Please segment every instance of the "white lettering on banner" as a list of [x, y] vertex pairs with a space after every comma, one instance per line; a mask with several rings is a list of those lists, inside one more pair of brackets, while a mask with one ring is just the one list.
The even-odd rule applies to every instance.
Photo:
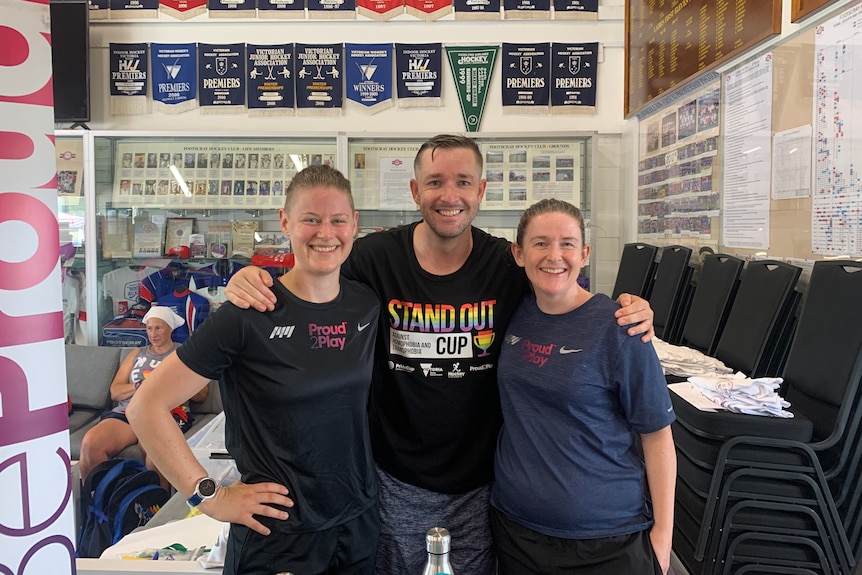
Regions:
[[433, 359], [442, 358], [450, 359], [473, 358], [473, 348], [470, 334], [462, 333], [421, 333], [398, 331], [390, 329], [390, 340], [389, 353], [411, 358]]
[[[50, 65], [46, 68], [39, 63], [44, 61], [51, 62], [51, 48], [41, 35], [45, 32], [47, 17], [41, 21], [37, 18], [33, 18], [33, 13], [43, 9], [38, 5], [28, 5], [22, 1], [5, 0], [0, 6], [3, 10], [3, 16], [0, 21], [11, 28], [14, 34], [19, 34], [29, 47], [30, 53], [29, 58], [5, 60], [0, 68], [0, 93], [6, 97], [28, 96], [35, 93], [48, 83], [52, 71]], [[7, 13], [14, 22], [7, 23]], [[3, 51], [9, 49], [4, 43]], [[6, 117], [1, 117], [5, 123]], [[44, 10], [49, 10], [45, 5]], [[12, 13], [13, 10], [19, 14]]]
[[229, 89], [242, 87], [239, 78], [206, 78], [203, 80], [204, 88], [211, 89]]
[[592, 88], [592, 78], [557, 78], [555, 84], [557, 88]]
[[31, 575], [45, 573], [62, 574], [75, 572], [74, 529], [70, 466], [63, 341], [59, 248], [51, 92], [47, 87], [51, 78], [48, 3], [19, 0], [0, 0], [3, 49], [0, 68], [0, 257], [0, 491], [5, 499], [0, 511], [0, 573]]

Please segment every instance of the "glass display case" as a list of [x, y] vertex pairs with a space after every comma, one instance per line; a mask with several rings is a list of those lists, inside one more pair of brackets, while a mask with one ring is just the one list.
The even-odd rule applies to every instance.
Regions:
[[140, 346], [147, 342], [141, 319], [149, 304], [169, 305], [186, 320], [186, 327], [175, 331], [174, 340], [181, 341], [225, 300], [224, 288], [233, 272], [250, 263], [267, 267], [275, 274], [290, 266], [289, 241], [281, 235], [277, 209], [283, 206], [285, 189], [296, 172], [311, 164], [336, 165], [336, 137], [297, 138], [96, 132], [92, 134], [94, 174], [94, 211], [96, 223], [97, 297], [96, 305], [100, 345], [119, 346]]
[[[508, 137], [474, 137], [483, 155], [484, 175], [487, 182], [485, 196], [474, 225], [494, 235], [514, 240], [521, 211], [542, 198], [555, 198], [573, 203], [583, 211], [585, 219], [589, 220], [590, 208], [590, 136], [550, 137], [519, 135]], [[382, 137], [358, 137], [349, 139], [347, 147], [347, 173], [352, 185], [362, 233], [366, 233], [411, 222], [420, 217], [410, 193], [409, 182], [413, 175], [413, 162], [417, 151], [426, 138]]]
[[64, 327], [64, 339], [66, 343], [86, 345], [88, 340], [86, 297], [86, 274], [85, 239], [86, 205], [84, 177], [85, 132], [70, 130], [60, 130], [55, 132], [55, 144], [57, 171], [57, 194], [58, 200], [57, 213], [59, 228], [61, 266]]
[[[415, 155], [426, 136], [333, 135], [284, 137], [150, 133], [90, 132], [85, 140], [92, 151], [87, 167], [92, 189], [87, 230], [94, 285], [90, 287], [93, 340], [104, 346], [140, 346], [148, 342], [141, 319], [149, 304], [170, 305], [185, 318], [192, 331], [225, 300], [224, 288], [232, 274], [248, 263], [267, 267], [275, 275], [291, 266], [290, 242], [280, 232], [277, 209], [282, 206], [286, 187], [297, 172], [310, 164], [330, 164], [342, 170], [351, 179], [361, 235], [418, 220], [420, 215], [409, 193]], [[476, 137], [483, 157], [486, 194], [474, 225], [496, 235], [513, 240], [522, 209], [543, 198], [555, 197], [578, 205], [590, 220], [590, 136], [520, 136]], [[188, 335], [184, 329], [174, 339], [183, 340]]]

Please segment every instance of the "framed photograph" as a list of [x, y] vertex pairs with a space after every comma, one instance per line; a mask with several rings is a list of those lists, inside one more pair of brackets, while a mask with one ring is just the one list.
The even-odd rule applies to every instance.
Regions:
[[160, 255], [162, 243], [162, 229], [158, 224], [148, 221], [146, 222], [136, 222], [134, 225], [134, 243], [132, 256], [136, 258], [156, 258]]
[[190, 257], [190, 237], [192, 233], [194, 218], [167, 218], [166, 225], [164, 252], [164, 256], [186, 258]]
[[258, 229], [258, 221], [232, 221], [232, 232], [231, 236], [232, 248], [231, 256], [238, 256], [250, 259], [254, 251], [255, 237], [255, 233]]

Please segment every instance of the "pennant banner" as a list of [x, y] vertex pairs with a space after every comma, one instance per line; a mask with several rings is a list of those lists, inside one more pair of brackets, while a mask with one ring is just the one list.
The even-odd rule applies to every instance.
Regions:
[[551, 114], [575, 114], [596, 113], [596, 97], [597, 83], [598, 43], [571, 44], [553, 43], [552, 48], [552, 69]]
[[553, 0], [554, 12], [554, 19], [567, 20], [598, 20], [598, 0]]
[[406, 13], [422, 20], [430, 21], [439, 19], [453, 12], [452, 0], [406, 0]]
[[177, 114], [197, 108], [196, 93], [196, 46], [193, 42], [186, 44], [150, 44], [152, 67], [152, 94], [155, 107], [164, 113]]
[[198, 75], [199, 81], [198, 88], [201, 112], [205, 114], [234, 113], [244, 109], [245, 103], [245, 90], [243, 81], [245, 77], [245, 44], [238, 43], [221, 45], [205, 44], [198, 44]]
[[550, 19], [550, 0], [504, 0], [504, 19]]
[[98, 20], [107, 19], [110, 17], [109, 0], [89, 0], [89, 15], [88, 13], [89, 20]]
[[135, 115], [147, 113], [148, 73], [148, 52], [146, 43], [125, 44], [109, 43], [110, 57], [110, 81], [111, 111], [113, 115]]
[[381, 21], [389, 20], [396, 16], [404, 13], [405, 7], [405, 0], [357, 0], [357, 12], [362, 15], [374, 20]]
[[305, 17], [305, 4], [304, 0], [257, 0], [258, 17], [262, 19], [301, 19]]
[[500, 0], [454, 0], [455, 20], [499, 20], [501, 17], [501, 4]]
[[115, 19], [142, 18], [158, 18], [159, 0], [109, 0], [110, 18]]
[[200, 15], [206, 13], [206, 0], [160, 0], [160, 11], [165, 14], [181, 20], [189, 19]]
[[494, 45], [483, 47], [446, 47], [447, 55], [456, 86], [466, 128], [468, 132], [476, 132], [479, 128], [487, 97], [487, 93], [499, 47]]
[[254, 18], [256, 15], [256, 0], [207, 0], [208, 18]]
[[292, 44], [263, 46], [249, 44], [246, 49], [248, 58], [247, 99], [250, 116], [294, 115], [294, 56]]
[[442, 103], [441, 99], [442, 43], [432, 43], [430, 44], [396, 44], [396, 75], [398, 103], [399, 107], [440, 107]]
[[547, 114], [548, 110], [550, 89], [550, 43], [528, 44], [520, 44], [504, 43], [502, 50], [502, 71], [503, 75], [502, 92], [503, 113]]
[[392, 104], [392, 71], [393, 49], [392, 44], [345, 44], [346, 68], [346, 91], [349, 104], [352, 108], [372, 114], [390, 108]]
[[356, 0], [307, 0], [308, 15], [309, 19], [356, 19]]
[[297, 113], [301, 115], [340, 115], [343, 104], [343, 75], [342, 44], [313, 45], [307, 44], [295, 44], [296, 60], [296, 97]]

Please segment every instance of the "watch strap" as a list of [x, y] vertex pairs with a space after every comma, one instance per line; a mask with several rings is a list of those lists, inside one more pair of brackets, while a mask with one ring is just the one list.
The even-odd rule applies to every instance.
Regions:
[[202, 496], [195, 491], [187, 500], [188, 505], [193, 508], [198, 506], [203, 500]]

